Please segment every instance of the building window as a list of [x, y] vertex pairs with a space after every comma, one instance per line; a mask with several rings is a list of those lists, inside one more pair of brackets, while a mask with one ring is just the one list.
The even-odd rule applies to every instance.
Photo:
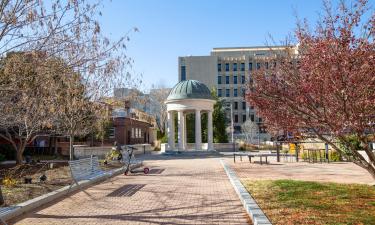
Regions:
[[234, 63], [233, 66], [233, 71], [237, 71], [237, 63]]
[[218, 82], [217, 80], [218, 84], [222, 84], [222, 76], [218, 76]]
[[181, 66], [181, 81], [185, 81], [186, 79], [186, 67], [185, 66]]
[[269, 67], [269, 63], [267, 62], [265, 62], [265, 68], [268, 69]]
[[234, 115], [234, 122], [237, 123], [238, 123], [238, 115]]
[[223, 71], [221, 69], [221, 63], [217, 64], [218, 73], [219, 72]]
[[226, 89], [226, 97], [230, 97], [230, 89]]
[[225, 66], [225, 71], [229, 71], [229, 63], [226, 63]]
[[245, 63], [241, 63], [240, 65], [240, 69], [241, 71], [245, 71]]
[[135, 136], [135, 128], [132, 128], [131, 133], [131, 138], [134, 138]]
[[242, 75], [241, 78], [241, 84], [245, 84], [245, 75]]
[[237, 80], [237, 76], [235, 76], [237, 75], [233, 76], [233, 84], [237, 84], [238, 83]]
[[242, 122], [246, 122], [246, 115], [244, 115], [246, 114], [242, 115]]
[[113, 127], [109, 129], [109, 138], [115, 138], [115, 127]]
[[218, 97], [222, 97], [222, 89], [218, 89]]
[[258, 118], [258, 122], [261, 123], [262, 123], [262, 118]]
[[245, 97], [246, 91], [246, 89], [245, 88], [241, 88], [241, 96]]
[[246, 110], [246, 102], [242, 102], [242, 109], [245, 110]]
[[238, 110], [238, 102], [234, 102], [234, 110]]
[[235, 88], [233, 91], [234, 91], [233, 95], [235, 96], [233, 97], [238, 97], [238, 89]]
[[249, 70], [251, 71], [253, 67], [253, 65], [250, 61], [249, 66]]
[[261, 68], [261, 63], [256, 63], [256, 66], [257, 70]]
[[230, 82], [230, 78], [227, 74], [226, 79], [226, 84], [229, 84]]
[[250, 114], [250, 119], [253, 123], [255, 119], [255, 118], [254, 114]]

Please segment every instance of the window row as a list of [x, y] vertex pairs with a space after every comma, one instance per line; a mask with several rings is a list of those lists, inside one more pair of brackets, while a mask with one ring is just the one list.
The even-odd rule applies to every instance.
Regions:
[[235, 114], [233, 119], [234, 123], [238, 123], [242, 122], [242, 123], [246, 122], [246, 116], [244, 113], [242, 116], [242, 121], [239, 121], [239, 115]]
[[[223, 89], [219, 88], [218, 87], [217, 92], [218, 97], [240, 97], [238, 95], [238, 89], [236, 88], [233, 89], [232, 96], [231, 93], [231, 89], [227, 88], [228, 89]], [[244, 96], [245, 94], [245, 90], [243, 87], [241, 90], [241, 96]], [[223, 93], [224, 92], [225, 90], [225, 93]], [[225, 96], [223, 95], [225, 94]]]
[[[263, 63], [258, 62], [257, 64], [256, 62], [256, 69], [260, 69], [264, 66], [265, 69], [269, 69], [269, 62], [265, 62]], [[233, 63], [231, 69], [232, 67], [232, 71], [238, 71], [238, 65], [237, 63]], [[225, 71], [231, 71], [230, 68], [230, 63], [225, 63], [224, 70]], [[240, 63], [240, 66], [239, 71], [245, 71], [245, 63]], [[218, 72], [224, 71], [223, 70], [222, 65], [223, 64], [219, 63], [217, 65]], [[248, 70], [253, 70], [253, 64], [251, 61], [248, 65]], [[276, 62], [275, 63], [274, 61], [273, 66], [276, 67]]]
[[[235, 75], [233, 76], [232, 77], [232, 83], [234, 84], [238, 84], [238, 77], [239, 76]], [[217, 83], [219, 84], [223, 84], [222, 76], [219, 75], [217, 78]], [[246, 80], [245, 76], [244, 75], [240, 76], [240, 78], [241, 84], [245, 84]], [[226, 76], [225, 77], [225, 84], [230, 84], [230, 76], [228, 75]]]
[[132, 128], [131, 133], [131, 138], [143, 138], [143, 133], [141, 129], [139, 128]]
[[256, 118], [254, 113], [250, 112], [249, 116], [251, 121], [254, 122], [258, 123], [262, 123], [262, 118], [258, 117], [259, 118]]

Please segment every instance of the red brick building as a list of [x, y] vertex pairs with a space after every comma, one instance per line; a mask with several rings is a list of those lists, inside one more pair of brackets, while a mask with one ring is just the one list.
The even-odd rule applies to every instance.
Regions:
[[152, 144], [153, 141], [152, 124], [146, 122], [131, 118], [125, 117], [118, 117], [113, 119], [113, 133], [110, 137], [115, 141], [121, 145], [136, 144], [145, 144], [147, 143]]

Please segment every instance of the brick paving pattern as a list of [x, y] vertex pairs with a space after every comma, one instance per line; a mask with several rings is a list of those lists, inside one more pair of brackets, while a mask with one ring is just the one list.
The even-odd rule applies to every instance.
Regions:
[[121, 175], [70, 196], [54, 204], [24, 216], [15, 224], [133, 224], [248, 224], [248, 218], [244, 209], [218, 160], [214, 158], [198, 159], [172, 159], [166, 160], [157, 160], [145, 161], [151, 169], [158, 169], [159, 172], [147, 175], [139, 174], [127, 176]]
[[325, 182], [348, 183], [370, 184], [374, 184], [370, 174], [364, 169], [350, 162], [313, 163], [303, 162], [287, 162], [282, 159], [280, 163], [276, 162], [276, 158], [269, 157], [270, 163], [266, 164], [260, 165], [259, 158], [255, 158], [256, 163], [249, 163], [248, 157], [243, 157], [241, 162], [239, 157], [236, 158], [236, 163], [233, 162], [233, 158], [226, 156], [226, 160], [231, 167], [237, 174], [240, 179], [263, 180], [267, 180], [288, 179], [310, 181]]

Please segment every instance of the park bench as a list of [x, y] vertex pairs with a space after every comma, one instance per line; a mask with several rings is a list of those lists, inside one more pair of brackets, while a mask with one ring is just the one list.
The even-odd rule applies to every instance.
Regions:
[[268, 162], [268, 157], [271, 156], [275, 156], [277, 155], [270, 152], [272, 151], [268, 151], [266, 152], [252, 153], [248, 153], [247, 155], [249, 159], [250, 164], [251, 162], [251, 158], [255, 157], [259, 157], [260, 161], [261, 166], [263, 163], [263, 156], [265, 159], [266, 165]]
[[78, 185], [78, 182], [84, 180], [88, 180], [99, 177], [107, 175], [110, 175], [110, 173], [106, 172], [101, 169], [99, 165], [99, 161], [97, 156], [91, 156], [90, 158], [86, 158], [82, 159], [69, 161], [69, 165], [72, 177], [75, 183]]
[[249, 160], [250, 164], [252, 162], [252, 158], [259, 157], [261, 166], [263, 163], [263, 158], [265, 158], [266, 165], [268, 162], [268, 157], [271, 156], [276, 156], [276, 154], [271, 152], [272, 151], [264, 151], [262, 152], [254, 152], [250, 153], [244, 152], [237, 152], [233, 153], [234, 157], [234, 161], [235, 163], [235, 158], [236, 156], [240, 156], [240, 160], [242, 161], [242, 156], [247, 156]]
[[12, 206], [14, 207], [0, 207], [0, 220], [1, 224], [7, 225], [6, 220], [5, 222], [4, 216], [13, 210], [17, 208], [18, 207]]

